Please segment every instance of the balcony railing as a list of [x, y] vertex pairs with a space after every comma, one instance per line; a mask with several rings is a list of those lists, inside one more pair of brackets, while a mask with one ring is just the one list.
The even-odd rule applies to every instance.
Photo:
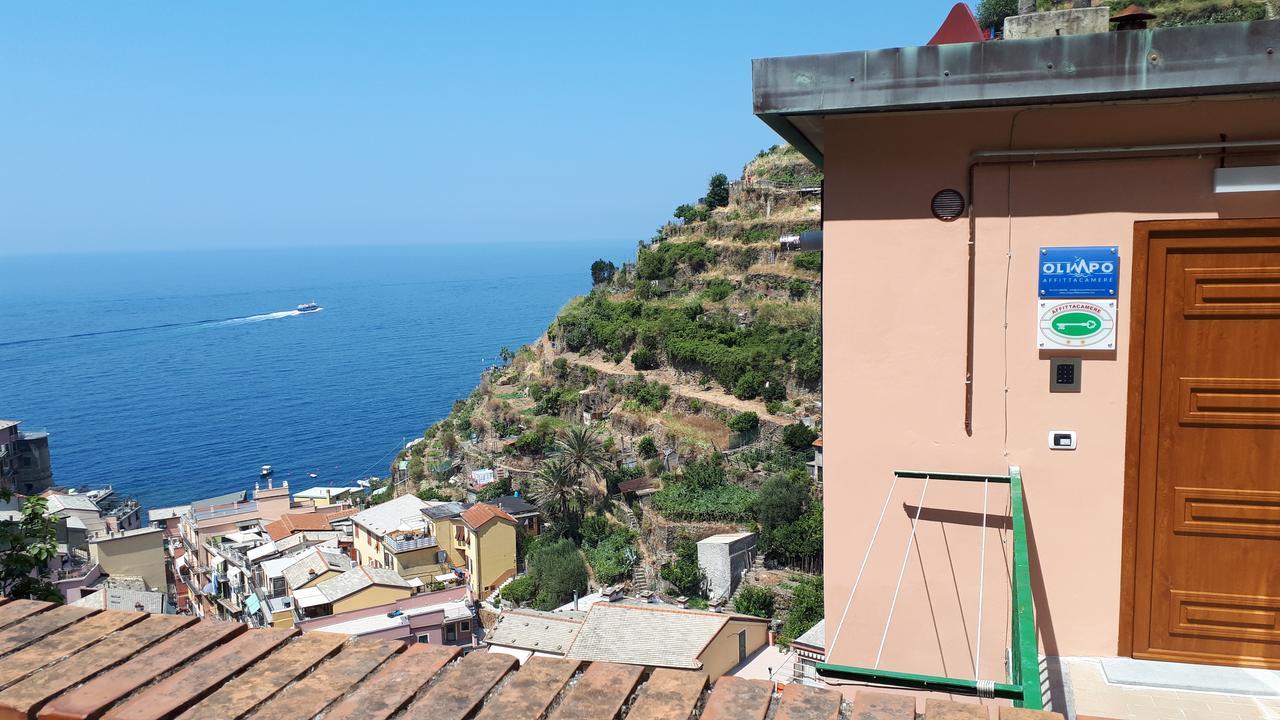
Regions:
[[388, 549], [395, 553], [398, 553], [434, 547], [438, 547], [438, 539], [434, 536], [425, 536], [398, 538], [388, 537], [383, 540]]

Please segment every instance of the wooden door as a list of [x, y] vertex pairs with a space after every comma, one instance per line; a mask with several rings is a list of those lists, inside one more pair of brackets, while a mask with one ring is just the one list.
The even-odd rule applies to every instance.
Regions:
[[1130, 406], [1129, 527], [1132, 534], [1131, 622], [1133, 655], [1138, 658], [1280, 668], [1280, 222], [1276, 221], [1198, 221], [1139, 223], [1135, 235], [1135, 287]]

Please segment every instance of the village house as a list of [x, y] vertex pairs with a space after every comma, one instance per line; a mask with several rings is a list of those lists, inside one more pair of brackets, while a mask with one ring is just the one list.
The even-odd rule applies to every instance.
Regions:
[[504, 496], [485, 502], [497, 507], [512, 517], [529, 537], [540, 535], [542, 528], [541, 510], [535, 505], [518, 496]]
[[502, 611], [491, 630], [486, 633], [484, 642], [489, 652], [505, 653], [516, 658], [523, 664], [532, 657], [564, 657], [570, 650], [583, 624], [586, 612], [552, 612], [521, 608]]
[[484, 503], [472, 505], [455, 502], [425, 502], [412, 495], [404, 495], [377, 505], [352, 516], [357, 561], [363, 566], [392, 569], [403, 577], [428, 582], [449, 582], [460, 576], [465, 577], [474, 597], [486, 598], [502, 583], [515, 575], [515, 519], [495, 505]]
[[305, 584], [299, 589], [290, 591], [297, 621], [361, 610], [406, 599], [414, 594], [415, 588], [421, 587], [421, 583], [411, 583], [390, 569], [358, 566], [314, 584]]
[[318, 508], [332, 505], [353, 504], [365, 495], [363, 489], [357, 486], [347, 487], [329, 487], [317, 486], [300, 491], [294, 494], [295, 499], [302, 501], [311, 501]]
[[[937, 45], [754, 60], [754, 113], [824, 171], [823, 266], [824, 440], [831, 440], [832, 483], [825, 483], [825, 655], [833, 665], [912, 674], [1005, 682], [1009, 653], [1039, 694], [1039, 655], [1048, 656], [1050, 685], [1060, 689], [1095, 656], [1106, 669], [1115, 658], [1280, 669], [1280, 537], [1273, 522], [1280, 507], [1280, 273], [1280, 21], [1257, 21]], [[1034, 608], [1036, 636], [1007, 642], [1012, 597], [1022, 618]], [[1010, 580], [1024, 568], [1031, 579], [1016, 597]], [[1024, 561], [997, 549], [1027, 547]]]
[[589, 609], [565, 657], [590, 662], [608, 662], [703, 671], [713, 682], [762, 648], [768, 640], [768, 619], [749, 616], [696, 610], [652, 604], [621, 602], [596, 602]]
[[401, 641], [407, 644], [426, 643], [441, 645], [471, 645], [475, 625], [475, 610], [467, 588], [461, 586], [438, 591], [422, 593], [392, 602], [301, 621], [296, 625], [301, 631], [335, 633], [357, 637]]

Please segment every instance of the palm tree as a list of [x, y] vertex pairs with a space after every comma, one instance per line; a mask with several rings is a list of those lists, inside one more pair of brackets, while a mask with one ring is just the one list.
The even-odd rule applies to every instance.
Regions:
[[529, 497], [557, 521], [564, 522], [570, 520], [586, 501], [585, 493], [568, 463], [559, 457], [546, 460], [531, 480], [528, 490]]
[[594, 478], [596, 482], [593, 489], [601, 496], [608, 490], [604, 486], [603, 475], [609, 464], [608, 453], [598, 435], [598, 428], [584, 425], [574, 425], [567, 429], [555, 442], [556, 455], [567, 465], [572, 475], [583, 480]]

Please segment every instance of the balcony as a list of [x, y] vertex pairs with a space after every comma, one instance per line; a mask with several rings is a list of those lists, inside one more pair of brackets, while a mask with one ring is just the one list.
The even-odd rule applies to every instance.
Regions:
[[397, 538], [388, 536], [384, 538], [383, 542], [387, 549], [394, 553], [399, 553], [422, 549], [437, 547], [438, 543], [436, 536], [423, 535], [414, 537], [410, 536]]

